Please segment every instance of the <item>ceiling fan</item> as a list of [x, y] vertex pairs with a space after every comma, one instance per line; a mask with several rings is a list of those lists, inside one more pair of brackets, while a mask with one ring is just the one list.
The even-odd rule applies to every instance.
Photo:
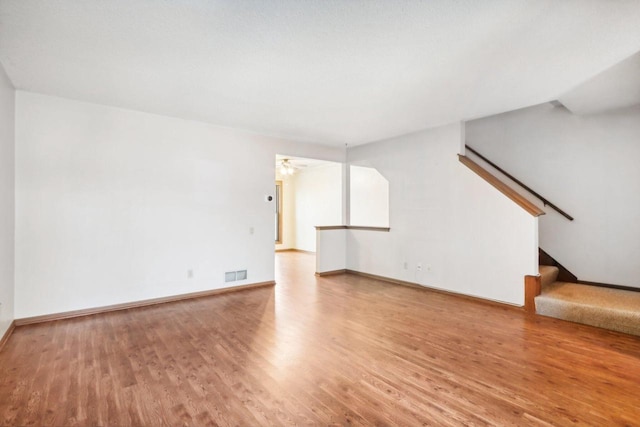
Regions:
[[290, 175], [294, 174], [296, 170], [306, 167], [308, 165], [298, 163], [297, 165], [294, 160], [285, 158], [281, 160], [276, 165], [282, 176]]

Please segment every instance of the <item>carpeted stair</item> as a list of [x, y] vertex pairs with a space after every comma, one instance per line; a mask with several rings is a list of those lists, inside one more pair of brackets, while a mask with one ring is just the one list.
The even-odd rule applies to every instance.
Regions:
[[556, 281], [558, 276], [558, 267], [540, 265], [539, 271], [542, 283], [541, 292], [535, 299], [536, 313], [543, 315], [631, 334], [640, 336], [640, 292], [615, 289], [565, 282]]

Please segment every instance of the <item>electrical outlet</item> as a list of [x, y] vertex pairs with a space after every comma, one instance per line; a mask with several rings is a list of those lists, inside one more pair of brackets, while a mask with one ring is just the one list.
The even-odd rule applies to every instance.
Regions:
[[416, 266], [416, 270], [419, 272], [421, 272], [423, 268], [422, 263], [418, 263]]
[[408, 268], [408, 264], [406, 260], [405, 262], [404, 260], [403, 265], [404, 270], [407, 270]]
[[190, 279], [194, 277], [194, 273], [192, 269], [189, 269], [187, 272], [187, 277]]
[[431, 271], [432, 267], [430, 264], [427, 264], [425, 267], [426, 271], [429, 272]]
[[254, 227], [250, 227], [249, 230], [249, 234], [252, 235], [253, 235], [255, 230], [254, 231]]

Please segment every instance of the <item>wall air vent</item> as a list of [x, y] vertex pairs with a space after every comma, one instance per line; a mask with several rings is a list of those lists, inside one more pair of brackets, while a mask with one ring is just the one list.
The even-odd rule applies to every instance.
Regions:
[[230, 282], [242, 280], [246, 280], [247, 278], [247, 270], [239, 270], [237, 271], [225, 272], [225, 283]]

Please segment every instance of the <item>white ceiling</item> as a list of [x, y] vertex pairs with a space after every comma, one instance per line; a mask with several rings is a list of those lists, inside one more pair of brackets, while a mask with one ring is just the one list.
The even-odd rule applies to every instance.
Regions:
[[133, 0], [0, 0], [0, 59], [16, 88], [20, 89], [247, 129], [293, 139], [339, 145], [364, 143], [446, 123], [502, 112], [551, 100], [616, 63], [640, 50], [640, 0], [433, 0], [429, 1], [385, 0], [185, 0], [181, 1]]
[[297, 168], [306, 168], [310, 169], [312, 168], [334, 164], [337, 164], [334, 162], [327, 161], [316, 159], [307, 158], [277, 154], [276, 155], [276, 168], [280, 168], [282, 160], [288, 160], [290, 164]]
[[640, 53], [637, 53], [583, 83], [560, 97], [559, 101], [568, 109], [575, 114], [595, 114], [640, 104]]

